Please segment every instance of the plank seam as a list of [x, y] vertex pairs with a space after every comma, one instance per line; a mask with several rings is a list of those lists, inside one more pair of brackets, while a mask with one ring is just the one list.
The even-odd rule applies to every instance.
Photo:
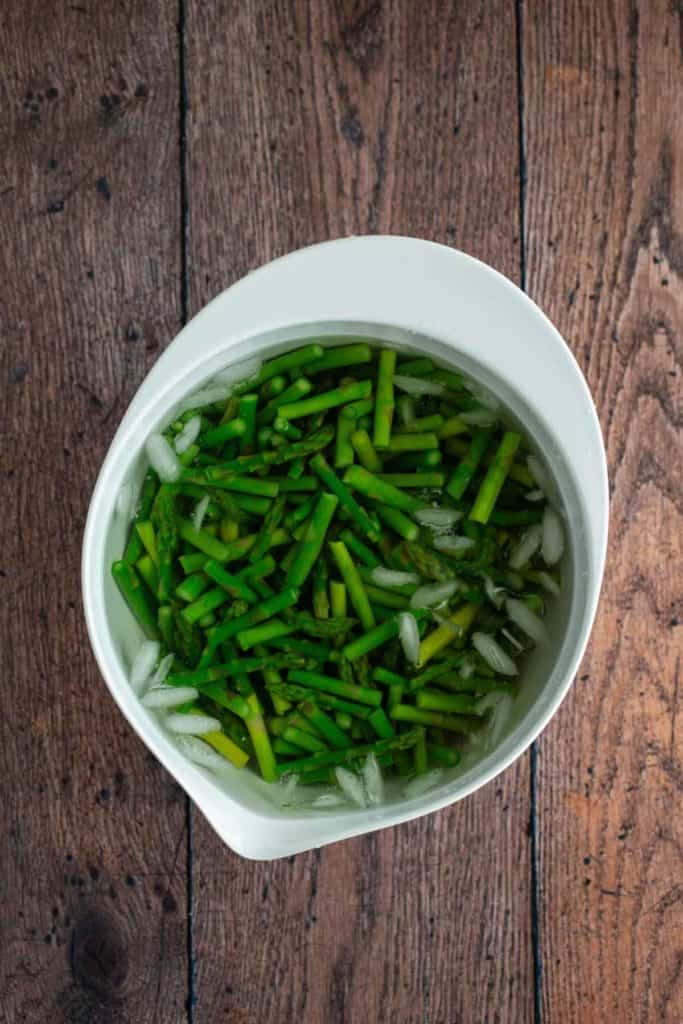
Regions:
[[185, 0], [178, 0], [179, 91], [179, 161], [180, 209], [180, 305], [181, 321], [183, 326], [187, 323], [188, 317], [189, 276], [188, 271], [188, 239], [189, 217], [187, 168], [187, 127], [188, 95], [185, 52], [186, 19]]
[[515, 0], [516, 51], [518, 115], [518, 129], [519, 151], [518, 155], [519, 169], [519, 246], [520, 268], [520, 285], [523, 291], [527, 290], [526, 214], [526, 197], [527, 175], [525, 127], [524, 66], [523, 39], [523, 22], [524, 0]]
[[[540, 913], [538, 830], [538, 747], [535, 741], [530, 747], [529, 768], [530, 802], [529, 828], [531, 869], [530, 890], [531, 937], [532, 943], [534, 1007], [534, 1024], [542, 1024], [542, 980], [543, 968], [540, 935]], [[524, 57], [523, 32], [524, 20], [524, 0], [515, 0], [516, 57], [517, 75], [519, 162], [519, 237], [520, 283], [523, 292], [527, 290], [526, 200], [527, 196], [527, 162], [525, 128]]]
[[[187, 323], [189, 306], [188, 243], [189, 216], [187, 170], [187, 124], [188, 98], [185, 45], [186, 41], [186, 19], [185, 0], [178, 0], [178, 19], [177, 23], [179, 94], [178, 125], [180, 226], [180, 315], [182, 327]], [[190, 798], [186, 796], [185, 808], [187, 844], [186, 871], [186, 892], [187, 912], [186, 935], [187, 973], [187, 994], [186, 1007], [188, 1024], [194, 1024], [195, 1016], [194, 1009], [196, 1001], [195, 981], [196, 969], [194, 953], [194, 899], [193, 878], [194, 862], [193, 839], [193, 810]]]

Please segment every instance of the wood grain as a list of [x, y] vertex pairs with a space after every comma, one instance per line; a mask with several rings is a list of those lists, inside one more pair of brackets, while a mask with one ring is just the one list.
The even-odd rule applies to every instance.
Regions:
[[[212, 5], [187, 3], [189, 284], [190, 312], [254, 266], [301, 245], [337, 235], [375, 231], [423, 235], [462, 246], [514, 277], [519, 277], [517, 112], [514, 11], [512, 4], [249, 2]], [[242, 862], [221, 845], [199, 815], [194, 814], [193, 943], [196, 966], [194, 1022], [300, 1021], [309, 1024], [360, 1021], [438, 1024], [531, 1020], [533, 999], [529, 841], [529, 766], [526, 758], [500, 780], [461, 805], [423, 821], [270, 865]]]
[[126, 404], [152, 361], [179, 326], [178, 78], [176, 29], [170, 9], [137, 3], [55, 5], [35, 0], [2, 6], [0, 21], [2, 149], [0, 155], [0, 350], [2, 390], [0, 633], [2, 640], [3, 741], [0, 750], [0, 905], [0, 1018], [8, 1022], [175, 1023], [186, 1019], [187, 968], [185, 915], [186, 869], [185, 798], [133, 735], [106, 692], [90, 652], [80, 606], [80, 547], [87, 503], [100, 462]]
[[[132, 1024], [391, 1021], [400, 1024], [627, 1022], [670, 1024], [683, 1019], [682, 869], [680, 717], [682, 488], [680, 323], [683, 310], [683, 157], [683, 14], [667, 0], [457, 2], [256, 0], [151, 5], [135, 0], [114, 4], [28, 2], [0, 9], [0, 128], [0, 367], [1, 501], [0, 620], [4, 727], [0, 764], [0, 1019], [9, 1023]], [[133, 735], [107, 695], [90, 654], [79, 604], [79, 557], [85, 513], [98, 466], [131, 394], [184, 317], [254, 266], [306, 243], [357, 232], [396, 232], [428, 236], [468, 250], [520, 280], [516, 11], [520, 19], [526, 167], [524, 253], [529, 289], [566, 335], [591, 383], [607, 440], [613, 504], [608, 570], [598, 622], [575, 688], [540, 743], [536, 781], [542, 1001], [535, 1017], [531, 906], [530, 771], [527, 757], [467, 802], [421, 821], [271, 865], [243, 862], [224, 848], [195, 811], [189, 850], [185, 798]], [[186, 99], [186, 148], [178, 146]]]
[[539, 801], [543, 1019], [674, 1023], [683, 1019], [682, 830], [680, 812], [683, 775], [680, 703], [683, 452], [681, 432], [681, 317], [683, 313], [683, 175], [681, 11], [664, 0], [636, 4], [613, 0], [603, 4], [524, 5], [525, 130], [528, 166], [527, 233], [529, 289], [569, 339], [593, 389], [606, 439], [612, 491], [611, 534], [608, 567], [596, 630], [573, 693], [540, 742]]

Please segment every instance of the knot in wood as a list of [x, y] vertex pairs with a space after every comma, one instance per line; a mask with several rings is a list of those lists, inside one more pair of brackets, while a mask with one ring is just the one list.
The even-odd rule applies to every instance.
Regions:
[[102, 910], [90, 910], [78, 921], [74, 929], [71, 950], [71, 965], [74, 978], [81, 986], [94, 992], [104, 999], [117, 999], [123, 997], [125, 984], [129, 970], [129, 955], [126, 941], [116, 920]]

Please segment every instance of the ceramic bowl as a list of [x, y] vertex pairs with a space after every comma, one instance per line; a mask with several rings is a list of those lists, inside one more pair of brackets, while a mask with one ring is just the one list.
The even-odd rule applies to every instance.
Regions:
[[[272, 859], [392, 825], [438, 810], [475, 792], [516, 760], [548, 723], [568, 691], [587, 642], [597, 604], [606, 551], [608, 506], [606, 462], [599, 424], [587, 385], [566, 343], [538, 307], [510, 281], [486, 265], [458, 251], [424, 241], [400, 237], [370, 236], [338, 240], [298, 251], [252, 272], [208, 304], [183, 330], [157, 361], [131, 402], [107, 453], [91, 500], [83, 544], [82, 577], [84, 605], [91, 642], [100, 670], [115, 701], [139, 736], [195, 802], [222, 839], [241, 856]], [[508, 421], [519, 423], [545, 460], [565, 522], [567, 541], [562, 567], [562, 596], [548, 609], [549, 640], [534, 651], [524, 669], [522, 690], [498, 742], [445, 773], [431, 791], [408, 799], [394, 781], [381, 808], [363, 809], [346, 806], [323, 810], [303, 805], [281, 807], [275, 791], [249, 770], [239, 772], [228, 765], [219, 778], [181, 756], [156, 716], [142, 707], [128, 683], [128, 670], [142, 636], [110, 577], [110, 565], [123, 551], [128, 524], [116, 515], [117, 497], [125, 484], [138, 488], [145, 470], [144, 442], [149, 433], [168, 424], [183, 397], [204, 385], [218, 371], [256, 356], [269, 358], [309, 338], [327, 345], [359, 336], [429, 356], [480, 381], [502, 401]]]

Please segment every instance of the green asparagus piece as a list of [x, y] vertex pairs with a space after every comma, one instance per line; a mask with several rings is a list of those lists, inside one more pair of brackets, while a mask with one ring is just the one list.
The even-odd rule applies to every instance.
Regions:
[[302, 639], [297, 636], [291, 635], [285, 638], [272, 638], [267, 645], [293, 654], [297, 654], [309, 660], [322, 663], [330, 660], [332, 653], [332, 648], [323, 644], [317, 644], [307, 640]]
[[452, 580], [455, 574], [454, 569], [445, 558], [421, 544], [413, 542], [409, 542], [402, 546], [406, 556], [417, 572], [425, 579], [440, 582]]
[[470, 427], [461, 419], [457, 416], [452, 416], [442, 424], [438, 431], [438, 435], [441, 440], [445, 440], [451, 438], [455, 438], [461, 434], [470, 432]]
[[335, 443], [335, 447], [334, 464], [336, 468], [343, 468], [352, 465], [354, 458], [354, 451], [351, 441], [351, 436], [355, 428], [353, 420], [343, 417], [340, 410], [337, 417], [337, 423]]
[[181, 538], [188, 543], [197, 548], [205, 554], [219, 562], [226, 562], [229, 558], [229, 551], [228, 547], [205, 530], [197, 530], [190, 521], [178, 517], [178, 530]]
[[413, 473], [379, 473], [377, 478], [387, 484], [392, 485], [398, 488], [413, 489], [433, 488], [438, 489], [443, 486], [445, 479], [445, 474], [437, 472]]
[[444, 417], [439, 414], [434, 414], [414, 419], [409, 424], [396, 428], [395, 434], [439, 432], [444, 424]]
[[346, 749], [350, 744], [350, 739], [323, 710], [312, 701], [306, 700], [300, 706], [301, 711], [317, 729], [329, 746], [338, 749]]
[[403, 376], [414, 377], [422, 377], [427, 376], [434, 371], [435, 367], [432, 361], [424, 356], [419, 358], [411, 359], [400, 363], [397, 369], [398, 373]]
[[189, 604], [184, 608], [182, 613], [185, 619], [191, 623], [198, 622], [211, 612], [228, 601], [229, 595], [222, 586], [218, 586], [206, 591], [196, 600]]
[[301, 462], [302, 474], [295, 478], [271, 476], [269, 479], [277, 485], [281, 494], [296, 494], [300, 492], [316, 492], [319, 486], [318, 479], [314, 476], [303, 476], [304, 462]]
[[439, 439], [435, 433], [431, 432], [425, 433], [413, 433], [397, 434], [393, 435], [386, 446], [392, 454], [397, 454], [407, 452], [420, 452], [439, 448]]
[[371, 381], [360, 381], [338, 387], [323, 393], [292, 403], [280, 406], [279, 411], [280, 416], [287, 419], [301, 418], [325, 410], [337, 407], [356, 400], [369, 398], [372, 388]]
[[401, 537], [408, 541], [415, 541], [419, 535], [419, 528], [417, 524], [406, 516], [403, 512], [395, 508], [377, 504], [376, 511], [380, 519]]
[[330, 608], [328, 588], [328, 570], [326, 561], [323, 557], [319, 557], [313, 568], [312, 593], [313, 609], [314, 616], [319, 620], [328, 620], [330, 615]]
[[465, 694], [446, 694], [427, 688], [423, 688], [416, 694], [416, 707], [425, 709], [471, 715], [478, 714], [478, 701]]
[[236, 575], [227, 572], [219, 562], [211, 559], [204, 564], [204, 572], [225, 591], [228, 596], [244, 600], [251, 604], [257, 603], [259, 597], [255, 592], [245, 581], [244, 576]]
[[228, 461], [220, 466], [210, 467], [206, 472], [211, 474], [211, 479], [220, 479], [220, 474], [245, 474], [264, 469], [272, 465], [281, 465], [322, 450], [334, 439], [334, 428], [324, 426], [300, 441], [285, 445], [276, 450], [260, 452], [253, 455], [243, 456]]
[[390, 444], [394, 409], [394, 386], [393, 379], [396, 362], [396, 351], [384, 349], [380, 351], [377, 378], [377, 388], [375, 404], [373, 441], [376, 448], [385, 448]]
[[304, 436], [303, 431], [296, 427], [288, 420], [278, 416], [273, 422], [273, 429], [276, 433], [281, 435], [291, 441], [298, 441]]
[[267, 621], [258, 625], [242, 630], [236, 637], [238, 643], [242, 650], [246, 651], [260, 644], [266, 645], [275, 638], [280, 638], [286, 636], [295, 631], [295, 627], [291, 624], [277, 618], [272, 618]]
[[543, 518], [544, 506], [521, 509], [513, 509], [495, 508], [491, 513], [488, 520], [490, 524], [497, 526], [526, 526], [541, 522]]
[[293, 702], [313, 701], [316, 705], [325, 709], [350, 715], [354, 718], [367, 719], [372, 710], [369, 706], [353, 702], [349, 702], [329, 693], [316, 690], [311, 691], [307, 687], [289, 683], [279, 685], [273, 684], [268, 684], [268, 691], [274, 695]]
[[242, 615], [226, 622], [212, 631], [209, 635], [209, 647], [214, 648], [249, 628], [267, 620], [295, 604], [300, 596], [297, 588], [288, 585], [279, 593], [265, 600]]
[[408, 682], [406, 678], [392, 671], [387, 670], [381, 667], [374, 669], [372, 676], [373, 680], [389, 686], [396, 685], [406, 687], [408, 686]]
[[287, 378], [283, 375], [279, 375], [268, 379], [259, 389], [259, 396], [265, 403], [283, 392], [287, 386]]
[[446, 489], [450, 496], [457, 501], [461, 499], [470, 483], [491, 441], [492, 433], [490, 429], [475, 431], [469, 449], [459, 464]]
[[[156, 473], [150, 470], [145, 475], [134, 521], [134, 527], [140, 522], [147, 520], [151, 512], [154, 499], [159, 483]], [[135, 564], [143, 553], [143, 544], [135, 527], [131, 532], [130, 537], [123, 556], [123, 561], [131, 565]]]
[[379, 707], [370, 714], [368, 718], [369, 723], [380, 738], [390, 738], [396, 735], [394, 728], [383, 709]]
[[288, 620], [296, 626], [297, 632], [306, 634], [308, 636], [333, 640], [340, 636], [344, 636], [354, 627], [356, 622], [355, 618], [340, 617], [330, 618], [317, 618], [304, 611], [289, 610], [287, 614]]
[[217, 448], [221, 447], [228, 441], [234, 438], [240, 438], [247, 432], [247, 425], [243, 419], [237, 418], [207, 431], [204, 435], [200, 435], [199, 442], [202, 447], [209, 448]]
[[428, 768], [428, 759], [426, 741], [424, 732], [415, 745], [413, 753], [414, 757], [414, 767], [416, 775], [424, 774]]
[[356, 501], [346, 486], [336, 475], [330, 467], [323, 455], [319, 453], [310, 458], [310, 466], [320, 478], [322, 482], [338, 499], [341, 507], [371, 541], [379, 538], [379, 525]]
[[329, 586], [332, 621], [336, 620], [345, 619], [347, 614], [347, 591], [344, 583], [336, 580], [331, 580]]
[[443, 729], [452, 732], [465, 733], [477, 731], [482, 725], [483, 719], [479, 718], [444, 714], [440, 712], [427, 710], [403, 704], [398, 704], [389, 711], [390, 717], [397, 721], [406, 722]]
[[[342, 649], [343, 656], [350, 661], [354, 661], [388, 642], [398, 636], [399, 630], [398, 618], [394, 617], [381, 624], [358, 638], [346, 644]], [[418, 622], [425, 617], [426, 611], [419, 609], [413, 613]]]
[[159, 567], [159, 558], [154, 524], [149, 520], [136, 522], [135, 527], [139, 538], [145, 550], [152, 560], [157, 571]]
[[365, 585], [365, 589], [369, 599], [373, 602], [382, 604], [387, 608], [395, 608], [401, 610], [409, 605], [412, 594], [417, 588], [416, 584], [390, 588], [378, 586], [372, 582], [372, 571], [364, 566], [359, 566], [359, 573]]
[[273, 752], [277, 755], [287, 757], [301, 757], [303, 752], [301, 748], [292, 743], [286, 741], [277, 735], [271, 744]]
[[339, 346], [325, 350], [324, 354], [308, 368], [308, 373], [315, 374], [354, 365], [369, 363], [372, 359], [372, 349], [367, 343], [355, 343], [349, 345]]
[[318, 673], [296, 669], [288, 672], [288, 681], [338, 696], [352, 702], [375, 706], [380, 706], [382, 695], [380, 691], [344, 682], [341, 680]]
[[236, 394], [241, 394], [260, 386], [271, 378], [291, 371], [300, 367], [308, 368], [311, 364], [320, 359], [324, 353], [324, 349], [319, 344], [310, 344], [273, 359], [265, 363], [255, 378], [238, 385], [234, 389]]
[[350, 439], [352, 446], [355, 451], [362, 466], [366, 469], [372, 472], [381, 472], [382, 464], [373, 445], [367, 430], [354, 430], [350, 435]]
[[158, 610], [157, 623], [161, 641], [167, 649], [171, 649], [173, 641], [173, 614], [170, 605], [161, 605]]
[[228, 491], [268, 498], [276, 498], [279, 492], [279, 486], [277, 482], [271, 479], [260, 479], [255, 477], [241, 476], [234, 471], [224, 470], [219, 467], [208, 467], [205, 473], [209, 487], [222, 489]]
[[361, 625], [364, 630], [371, 630], [375, 625], [375, 620], [362, 580], [354, 563], [343, 541], [330, 542], [329, 547], [347, 589], [349, 598], [359, 617]]
[[234, 498], [240, 509], [253, 515], [262, 516], [266, 516], [271, 506], [270, 499], [261, 497], [243, 494], [239, 494]]
[[149, 554], [145, 553], [138, 560], [135, 566], [138, 573], [154, 597], [158, 598], [159, 580], [159, 575], [156, 567]]
[[172, 487], [167, 484], [161, 484], [153, 503], [151, 515], [156, 525], [156, 537], [158, 556], [158, 572], [159, 576], [158, 589], [159, 600], [163, 602], [170, 600], [173, 589], [173, 563], [179, 542], [176, 520], [176, 495]]
[[366, 545], [349, 530], [345, 528], [340, 535], [340, 539], [345, 543], [347, 547], [356, 557], [361, 562], [371, 568], [381, 565], [381, 561], [367, 545]]
[[359, 421], [363, 419], [374, 411], [375, 401], [372, 398], [364, 399], [349, 403], [341, 408], [341, 416], [355, 421], [355, 429], [366, 429], [360, 427]]
[[307, 732], [292, 725], [286, 725], [282, 732], [282, 738], [287, 742], [295, 745], [301, 749], [310, 753], [315, 753], [330, 749], [324, 741], [313, 736]]
[[244, 719], [261, 773], [265, 781], [274, 781], [278, 774], [276, 760], [270, 744], [270, 740], [265, 722], [263, 718], [261, 706], [256, 695], [253, 691], [245, 698], [249, 709], [248, 715]]
[[338, 498], [333, 494], [322, 492], [319, 498], [304, 535], [297, 547], [295, 557], [287, 575], [288, 586], [302, 586], [306, 580], [323, 547], [326, 534], [338, 505]]
[[281, 406], [298, 401], [306, 397], [312, 390], [312, 383], [305, 377], [301, 377], [293, 381], [293, 383], [270, 401], [258, 415], [257, 422], [263, 425], [272, 423], [279, 418], [278, 411]]
[[294, 508], [285, 516], [284, 523], [287, 529], [293, 530], [309, 518], [313, 511], [317, 500], [317, 495], [312, 495], [305, 499], [301, 504]]
[[298, 773], [333, 765], [341, 765], [353, 762], [366, 757], [371, 753], [379, 757], [384, 754], [396, 751], [411, 749], [424, 733], [422, 729], [412, 729], [390, 739], [381, 739], [369, 744], [365, 744], [341, 750], [333, 750], [316, 754], [277, 766], [279, 776], [292, 772]]
[[114, 563], [112, 567], [112, 574], [123, 597], [131, 611], [138, 621], [146, 636], [150, 639], [158, 639], [159, 635], [156, 604], [144, 587], [134, 567], [122, 560]]
[[427, 742], [427, 753], [429, 761], [437, 765], [454, 766], [458, 764], [460, 760], [460, 755], [457, 749], [440, 744], [431, 743]]
[[283, 517], [286, 503], [286, 499], [284, 495], [279, 495], [273, 502], [264, 518], [263, 523], [248, 557], [251, 562], [256, 562], [263, 558], [270, 546], [270, 539], [274, 531], [278, 528]]
[[482, 482], [469, 515], [470, 519], [482, 523], [488, 522], [505, 479], [508, 474], [521, 440], [521, 435], [514, 432], [505, 432], [491, 464]]
[[343, 482], [366, 497], [387, 506], [407, 512], [413, 512], [423, 507], [425, 503], [393, 485], [388, 483], [361, 466], [351, 466], [346, 472], [343, 478]]

